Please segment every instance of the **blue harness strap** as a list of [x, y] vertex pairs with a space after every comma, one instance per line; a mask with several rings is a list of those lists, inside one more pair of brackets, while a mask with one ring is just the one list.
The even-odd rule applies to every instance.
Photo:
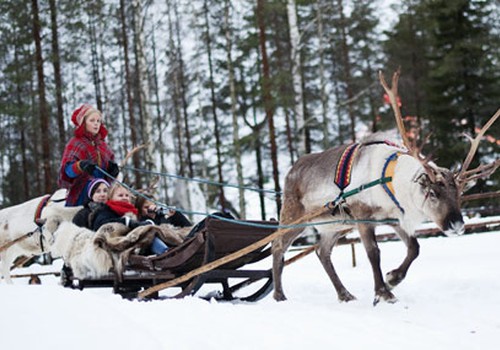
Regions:
[[[399, 155], [399, 152], [396, 152], [387, 158], [382, 171], [381, 177], [393, 177], [395, 164]], [[388, 195], [400, 210], [403, 214], [405, 212], [396, 198], [394, 194], [394, 189], [392, 185], [392, 180], [391, 182], [383, 183], [382, 186]]]

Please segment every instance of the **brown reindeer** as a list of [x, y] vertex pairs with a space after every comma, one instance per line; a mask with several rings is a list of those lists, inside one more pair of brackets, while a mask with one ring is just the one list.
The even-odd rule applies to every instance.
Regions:
[[[397, 299], [390, 290], [404, 279], [411, 264], [419, 255], [419, 245], [414, 235], [417, 225], [429, 218], [447, 235], [464, 233], [464, 226], [460, 208], [460, 197], [464, 183], [476, 177], [487, 176], [498, 167], [498, 161], [479, 170], [466, 171], [470, 161], [465, 163], [461, 173], [456, 176], [449, 170], [438, 166], [421, 156], [420, 149], [408, 141], [397, 102], [397, 84], [399, 73], [394, 73], [391, 90], [380, 73], [380, 80], [390, 99], [406, 149], [385, 141], [384, 135], [376, 134], [355, 145], [334, 147], [323, 152], [305, 155], [296, 162], [286, 176], [284, 190], [284, 200], [279, 224], [289, 224], [308, 213], [314, 212], [329, 202], [331, 212], [315, 218], [313, 223], [341, 220], [355, 220], [373, 271], [375, 294], [374, 305], [381, 300], [394, 303]], [[399, 267], [387, 273], [385, 282], [380, 267], [380, 253], [375, 237], [375, 221], [396, 218], [399, 224], [393, 228], [407, 247], [407, 255]], [[340, 222], [314, 226], [320, 234], [320, 241], [316, 253], [336, 290], [340, 301], [349, 301], [356, 298], [344, 287], [331, 261], [331, 252], [344, 230], [353, 224]], [[281, 277], [284, 264], [284, 253], [291, 244], [302, 232], [304, 228], [298, 228], [275, 240], [272, 246], [273, 262], [274, 298], [279, 301], [286, 299], [283, 289]], [[467, 160], [474, 155], [473, 149], [481, 138], [478, 134]], [[495, 121], [491, 119], [486, 128]], [[500, 111], [492, 119], [496, 119]]]

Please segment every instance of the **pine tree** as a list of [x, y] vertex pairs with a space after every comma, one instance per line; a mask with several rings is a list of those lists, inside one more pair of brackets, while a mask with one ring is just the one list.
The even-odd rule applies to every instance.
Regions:
[[[430, 69], [427, 84], [429, 115], [433, 132], [434, 148], [437, 149], [436, 156], [442, 165], [448, 167], [455, 164], [465, 156], [466, 143], [456, 143], [457, 138], [463, 131], [473, 135], [475, 127], [482, 125], [497, 109], [500, 98], [500, 92], [498, 88], [499, 66], [494, 64], [494, 54], [490, 43], [492, 40], [491, 25], [485, 18], [489, 17], [489, 8], [484, 1], [455, 0], [453, 1], [427, 1], [426, 7], [429, 14], [431, 29], [432, 50], [428, 52]], [[451, 134], [450, 130], [457, 130]]]

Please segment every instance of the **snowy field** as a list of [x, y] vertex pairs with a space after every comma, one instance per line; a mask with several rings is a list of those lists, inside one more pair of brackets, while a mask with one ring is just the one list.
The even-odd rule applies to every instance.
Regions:
[[[500, 231], [449, 238], [420, 239], [421, 254], [410, 270], [406, 280], [394, 291], [399, 300], [396, 304], [381, 303], [374, 307], [371, 270], [361, 245], [356, 245], [357, 268], [352, 267], [350, 246], [336, 247], [333, 252], [334, 262], [345, 285], [359, 300], [349, 303], [338, 303], [334, 289], [313, 253], [284, 269], [284, 286], [288, 301], [276, 303], [271, 294], [257, 303], [207, 301], [196, 297], [188, 297], [181, 300], [127, 301], [105, 289], [70, 290], [59, 286], [56, 277], [42, 277], [42, 285], [30, 286], [25, 279], [15, 279], [14, 285], [0, 284], [0, 346], [2, 350], [19, 349], [122, 349], [204, 349], [385, 349], [426, 349], [500, 349]], [[405, 249], [401, 242], [380, 243], [384, 272], [396, 267], [404, 257]], [[53, 266], [31, 266], [30, 270], [59, 270], [60, 261], [56, 261]]]

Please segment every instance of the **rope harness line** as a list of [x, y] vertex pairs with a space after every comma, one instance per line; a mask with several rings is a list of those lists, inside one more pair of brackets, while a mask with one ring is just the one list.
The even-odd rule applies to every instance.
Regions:
[[276, 195], [282, 195], [282, 192], [278, 192], [270, 189], [264, 189], [247, 186], [243, 186], [227, 183], [223, 183], [197, 178], [191, 178], [183, 176], [168, 173], [136, 168], [132, 167], [125, 166], [121, 168], [127, 170], [128, 170], [140, 173], [148, 174], [157, 176], [166, 177], [184, 180], [185, 181], [196, 182], [204, 184], [242, 189], [256, 192], [273, 194]]
[[[250, 222], [234, 219], [224, 217], [204, 212], [186, 210], [186, 209], [179, 208], [162, 203], [136, 190], [113, 177], [104, 170], [98, 167], [95, 167], [108, 176], [135, 195], [143, 198], [163, 208], [177, 211], [184, 214], [191, 215], [197, 215], [216, 218], [219, 220], [237, 224], [244, 226], [249, 226], [259, 228], [270, 228], [283, 229], [304, 228], [314, 226], [333, 224], [342, 224], [351, 225], [359, 223], [388, 224], [395, 224], [399, 222], [398, 219], [370, 220], [343, 219], [322, 221], [312, 223], [308, 222], [296, 224], [290, 224], [270, 225]], [[360, 192], [363, 190], [392, 180], [391, 176], [386, 178], [378, 179], [367, 184], [362, 185], [355, 189], [347, 192], [342, 192], [336, 200], [327, 203], [324, 207], [325, 208], [333, 211], [340, 201], [344, 199]]]

